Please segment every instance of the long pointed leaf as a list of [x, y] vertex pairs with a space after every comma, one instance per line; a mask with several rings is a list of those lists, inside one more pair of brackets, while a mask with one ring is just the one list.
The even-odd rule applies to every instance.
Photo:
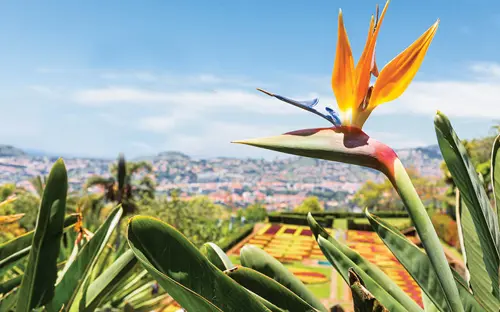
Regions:
[[84, 311], [93, 311], [101, 304], [101, 300], [111, 293], [119, 284], [134, 267], [137, 263], [137, 259], [131, 250], [128, 250], [123, 254], [110, 266], [95, 280], [90, 285], [86, 293], [86, 306]]
[[183, 307], [189, 311], [215, 311], [219, 310], [228, 311], [270, 311], [243, 288], [209, 262], [207, 258], [201, 254], [197, 248], [175, 229], [167, 224], [153, 218], [136, 216], [130, 219], [128, 230], [128, 238], [131, 248], [138, 259], [168, 293]]
[[500, 153], [497, 152], [500, 150], [500, 134], [495, 139], [493, 145], [492, 151], [490, 175], [491, 177], [491, 183], [493, 188], [493, 192], [495, 201], [495, 207], [497, 215], [497, 219], [500, 226]]
[[[308, 213], [307, 220], [312, 231], [317, 241], [319, 236], [321, 236], [329, 241], [333, 246], [339, 250], [350, 260], [378, 284], [383, 285], [385, 290], [402, 305], [409, 311], [421, 311], [420, 306], [411, 299], [396, 283], [379, 268], [369, 261], [365, 259], [357, 252], [351, 249], [347, 246], [339, 242], [329, 235], [327, 231], [317, 223], [310, 213]], [[348, 271], [349, 267], [344, 267], [345, 272], [341, 272], [347, 283]]]
[[469, 210], [465, 206], [463, 200], [459, 199], [460, 206], [459, 209], [461, 213], [460, 217], [465, 247], [463, 251], [466, 255], [466, 266], [470, 275], [470, 286], [476, 298], [480, 302], [491, 311], [498, 311], [500, 308], [499, 301], [492, 293], [492, 282], [488, 275], [486, 268], [483, 263], [484, 255], [476, 229]]
[[22, 300], [17, 301], [16, 312], [27, 312], [48, 302], [54, 296], [54, 286], [57, 276], [57, 260], [59, 253], [63, 231], [66, 199], [68, 185], [66, 168], [62, 159], [58, 159], [53, 166], [49, 175], [46, 186], [43, 193], [35, 230], [31, 249], [29, 255], [28, 265], [19, 290], [19, 296]]
[[[382, 240], [421, 288], [438, 309], [444, 312], [448, 310], [444, 292], [437, 278], [439, 272], [435, 272], [429, 259], [426, 254], [415, 245], [407, 239], [396, 229], [370, 213], [366, 209], [365, 213], [372, 227]], [[484, 309], [474, 298], [467, 288], [456, 278], [456, 283], [460, 294], [460, 298], [465, 311], [484, 311]], [[452, 271], [456, 276], [458, 273]]]
[[[500, 255], [499, 247], [500, 241], [500, 234], [498, 220], [476, 171], [466, 152], [465, 148], [454, 131], [450, 122], [443, 114], [438, 113], [435, 120], [435, 125], [438, 141], [443, 157], [456, 185], [460, 192], [465, 204], [464, 208], [469, 211], [475, 226], [483, 252], [483, 259], [488, 275], [483, 277], [491, 280], [492, 287], [492, 291], [495, 297], [500, 298], [499, 285], [499, 277]], [[480, 262], [473, 265], [483, 265]]]
[[[331, 243], [320, 235], [318, 238], [318, 243], [323, 253], [330, 262], [337, 270], [347, 283], [349, 283], [349, 270], [352, 269], [362, 278], [368, 291], [373, 294], [377, 300], [390, 311], [410, 311], [405, 308], [385, 290], [383, 286], [377, 283]], [[419, 310], [410, 310], [413, 311], [421, 311], [420, 307]]]
[[87, 279], [92, 268], [116, 226], [122, 214], [122, 208], [117, 206], [110, 214], [106, 220], [99, 228], [91, 239], [84, 245], [74, 261], [70, 265], [66, 273], [61, 280], [56, 286], [55, 295], [53, 299], [46, 307], [48, 311], [69, 311], [74, 301], [81, 296], [82, 286], [86, 279]]
[[245, 245], [240, 252], [240, 260], [242, 265], [248, 268], [250, 268], [263, 274], [273, 279], [290, 290], [313, 307], [321, 311], [326, 311], [324, 306], [300, 280], [277, 260], [263, 250], [253, 245]]
[[225, 273], [241, 285], [252, 292], [260, 296], [271, 303], [284, 310], [292, 312], [306, 312], [308, 311], [317, 312], [317, 310], [290, 290], [274, 280], [261, 273], [245, 267], [237, 267], [227, 271]]
[[200, 249], [201, 253], [206, 256], [209, 261], [221, 270], [224, 271], [233, 268], [234, 266], [229, 258], [222, 249], [213, 243], [209, 242], [204, 244]]

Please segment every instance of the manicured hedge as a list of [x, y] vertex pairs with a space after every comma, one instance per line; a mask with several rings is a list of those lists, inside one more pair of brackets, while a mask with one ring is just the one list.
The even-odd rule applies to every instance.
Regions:
[[[306, 217], [308, 215], [304, 214], [268, 214], [268, 222], [273, 223], [282, 223], [287, 224], [302, 225], [307, 226], [308, 224]], [[331, 227], [333, 223], [333, 217], [315, 217], [315, 218], [317, 222], [321, 225], [325, 227]]]
[[[364, 213], [344, 212], [330, 212], [315, 212], [311, 214], [315, 217], [342, 218], [365, 218]], [[406, 211], [376, 211], [372, 212], [379, 217], [384, 218], [403, 218], [410, 217]], [[307, 213], [285, 212], [281, 212], [279, 213], [271, 213], [270, 215], [276, 216], [277, 215], [290, 216], [288, 215], [302, 216], [306, 217]]]
[[239, 231], [233, 233], [222, 240], [217, 244], [223, 251], [227, 251], [233, 247], [247, 236], [251, 234], [252, 233], [254, 228], [254, 224], [246, 224], [239, 229]]

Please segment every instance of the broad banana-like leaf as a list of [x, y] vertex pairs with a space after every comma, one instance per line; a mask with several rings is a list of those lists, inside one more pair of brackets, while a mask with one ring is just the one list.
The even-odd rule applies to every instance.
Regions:
[[45, 306], [48, 312], [52, 311], [56, 312], [69, 311], [74, 307], [79, 307], [81, 299], [83, 295], [83, 285], [89, 277], [92, 269], [118, 223], [121, 217], [123, 211], [120, 205], [110, 213], [110, 214], [104, 223], [98, 229], [87, 243], [83, 247], [69, 267], [60, 281], [56, 286], [54, 298]]
[[[427, 255], [398, 231], [396, 228], [365, 210], [365, 213], [372, 227], [382, 240], [421, 288], [439, 311], [445, 312], [448, 311], [445, 295], [437, 277], [440, 272], [435, 272]], [[484, 309], [476, 300], [464, 284], [460, 281], [458, 273], [453, 270], [452, 271], [456, 277], [456, 282], [459, 292], [461, 301], [465, 311], [484, 311]], [[491, 294], [491, 299], [496, 300]]]
[[460, 222], [463, 234], [464, 246], [463, 252], [465, 253], [466, 266], [469, 273], [469, 283], [476, 299], [489, 311], [500, 311], [500, 305], [499, 301], [492, 293], [492, 280], [488, 276], [488, 272], [484, 264], [484, 251], [482, 250], [480, 241], [469, 209], [466, 208], [463, 200], [459, 194], [457, 202], [459, 204], [460, 218]]
[[203, 256], [195, 246], [173, 227], [159, 220], [148, 217], [137, 216], [130, 219], [128, 229], [128, 238], [131, 248], [138, 259], [148, 271], [173, 298], [184, 308], [189, 311], [270, 311], [258, 301], [241, 286], [228, 277]]
[[247, 244], [240, 250], [240, 261], [243, 266], [259, 272], [273, 279], [290, 290], [314, 308], [320, 311], [327, 311], [323, 305], [305, 285], [291, 272], [276, 259], [261, 249], [255, 246]]
[[495, 138], [492, 150], [491, 165], [490, 171], [491, 181], [495, 202], [495, 207], [497, 215], [497, 219], [500, 226], [500, 153], [498, 153], [500, 146], [500, 134]]
[[359, 275], [357, 275], [354, 269], [349, 269], [348, 274], [349, 279], [349, 283], [351, 290], [354, 303], [354, 307], [356, 312], [389, 312], [366, 288], [362, 280]]
[[223, 271], [228, 270], [234, 267], [231, 261], [224, 251], [218, 246], [213, 243], [210, 242], [203, 244], [199, 251], [214, 265]]
[[225, 271], [225, 273], [245, 288], [258, 295], [283, 310], [293, 312], [317, 312], [318, 310], [313, 307], [290, 290], [274, 280], [263, 274], [249, 268], [239, 266], [229, 270]]
[[90, 312], [95, 310], [109, 294], [113, 292], [119, 284], [119, 282], [125, 278], [137, 263], [137, 259], [131, 250], [128, 250], [123, 254], [96, 279], [91, 283], [86, 293], [85, 300], [86, 298], [86, 306], [84, 311]]
[[469, 211], [473, 221], [483, 252], [483, 257], [484, 263], [474, 263], [474, 265], [481, 266], [485, 265], [488, 275], [479, 277], [489, 279], [491, 282], [493, 295], [500, 299], [499, 284], [500, 250], [499, 252], [500, 234], [497, 216], [496, 216], [476, 171], [466, 152], [465, 148], [459, 139], [447, 117], [438, 112], [435, 119], [435, 125], [438, 141], [442, 155], [465, 204], [463, 208]]
[[[29, 254], [30, 249], [33, 238], [34, 231], [31, 231], [24, 234], [6, 242], [0, 245], [0, 275], [3, 275], [8, 268], [19, 260], [25, 256]], [[64, 231], [72, 229], [77, 220], [76, 215], [70, 215], [64, 219]]]
[[[390, 311], [409, 311], [395, 299], [384, 289], [384, 285], [379, 285], [344, 254], [326, 239], [319, 235], [318, 242], [320, 248], [326, 257], [337, 270], [347, 283], [349, 284], [349, 269], [353, 269], [363, 280], [369, 292], [373, 294], [377, 300]], [[421, 311], [421, 307], [417, 310], [410, 310], [413, 311]]]
[[48, 177], [46, 186], [43, 193], [32, 244], [29, 254], [28, 264], [20, 287], [18, 296], [23, 299], [17, 302], [16, 309], [17, 312], [27, 312], [46, 303], [51, 300], [54, 294], [54, 286], [57, 276], [57, 260], [59, 253], [64, 224], [65, 207], [68, 185], [66, 168], [62, 159], [58, 159], [54, 164]]
[[[320, 236], [326, 239], [336, 248], [340, 251], [351, 261], [357, 265], [359, 269], [366, 273], [376, 283], [383, 286], [384, 289], [396, 300], [409, 311], [421, 311], [420, 306], [407, 295], [397, 284], [378, 267], [362, 257], [359, 253], [351, 249], [347, 246], [339, 242], [329, 235], [327, 231], [317, 223], [311, 213], [308, 213], [307, 219], [311, 230], [317, 241], [319, 236]], [[347, 266], [340, 268], [335, 268], [338, 270], [345, 270], [341, 273], [347, 284], [348, 271], [349, 267]]]

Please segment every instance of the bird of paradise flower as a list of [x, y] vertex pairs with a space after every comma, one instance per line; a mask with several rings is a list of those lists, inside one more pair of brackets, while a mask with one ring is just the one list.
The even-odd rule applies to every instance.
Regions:
[[[432, 41], [439, 24], [439, 19], [412, 44], [392, 60], [379, 72], [375, 58], [375, 49], [379, 32], [388, 7], [388, 0], [380, 16], [377, 5], [376, 15], [372, 15], [365, 47], [356, 66], [355, 67], [350, 44], [344, 24], [342, 10], [339, 11], [338, 22], [338, 37], [336, 53], [331, 82], [333, 91], [336, 98], [340, 114], [331, 108], [326, 107], [326, 112], [322, 112], [315, 108], [319, 101], [318, 97], [309, 101], [298, 101], [260, 89], [258, 90], [276, 98], [325, 118], [335, 126], [353, 126], [361, 128], [373, 110], [380, 104], [395, 100], [405, 91], [416, 74]], [[376, 78], [375, 84], [370, 85], [372, 76]]]

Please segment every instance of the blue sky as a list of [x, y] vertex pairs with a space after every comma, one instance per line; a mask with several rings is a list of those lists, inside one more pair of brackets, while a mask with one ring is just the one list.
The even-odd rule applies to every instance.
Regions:
[[[319, 95], [320, 104], [336, 107], [330, 81], [336, 43], [338, 9], [342, 8], [355, 59], [359, 57], [365, 41], [370, 17], [378, 3], [383, 7], [384, 1], [297, 1], [276, 0], [272, 1], [90, 1], [5, 1], [0, 3], [0, 44], [3, 48], [0, 59], [0, 102], [2, 117], [0, 143], [70, 155], [114, 157], [121, 151], [130, 157], [153, 154], [166, 150], [179, 150], [194, 156], [274, 157], [279, 154], [245, 146], [230, 144], [231, 140], [278, 134], [296, 129], [329, 126], [324, 120], [257, 92], [257, 87], [297, 99], [311, 99]], [[415, 40], [440, 17], [440, 26], [419, 73], [402, 98], [377, 108], [365, 126], [366, 133], [397, 148], [436, 144], [432, 118], [438, 108], [450, 117], [460, 137], [467, 138], [484, 135], [500, 116], [500, 3], [494, 0], [470, 1], [412, 1], [392, 0], [380, 32], [377, 48], [377, 61], [380, 68]]]

